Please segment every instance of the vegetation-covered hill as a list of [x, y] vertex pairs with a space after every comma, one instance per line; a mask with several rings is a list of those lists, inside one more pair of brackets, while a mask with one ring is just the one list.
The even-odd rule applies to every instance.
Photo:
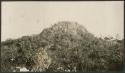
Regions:
[[44, 29], [40, 34], [32, 36], [25, 36], [21, 38], [13, 40], [7, 40], [1, 43], [1, 66], [2, 66], [1, 70], [4, 71], [12, 71], [18, 66], [23, 66], [30, 70], [31, 71], [39, 72], [40, 71], [51, 71], [58, 72], [70, 71], [74, 72], [83, 71], [111, 71], [118, 70], [122, 69], [123, 57], [123, 40], [113, 39], [111, 39], [107, 37], [105, 39], [96, 37], [92, 34], [88, 32], [86, 28], [75, 22], [62, 21], [55, 24], [52, 27]]

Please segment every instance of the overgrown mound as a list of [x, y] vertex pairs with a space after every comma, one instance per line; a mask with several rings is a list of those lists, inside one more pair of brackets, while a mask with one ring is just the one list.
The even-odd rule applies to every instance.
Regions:
[[[66, 71], [66, 72], [70, 71], [74, 72], [79, 71], [105, 71], [116, 70], [120, 70], [122, 66], [123, 54], [122, 49], [123, 51], [123, 40], [113, 39], [104, 39], [95, 37], [93, 34], [89, 33], [85, 27], [75, 22], [63, 21], [61, 22], [59, 22], [51, 27], [43, 30], [40, 34], [33, 36], [29, 36], [23, 37], [19, 39], [14, 40], [10, 40], [3, 42], [2, 43], [1, 49], [2, 57], [2, 64], [3, 66], [2, 71], [11, 71], [17, 66], [18, 66], [22, 65], [28, 68], [29, 70], [34, 71], [53, 71], [58, 72], [56, 71], [62, 72]], [[41, 52], [44, 51], [45, 55], [39, 54], [37, 54]], [[41, 48], [42, 46], [42, 50], [40, 50]], [[12, 69], [12, 70], [9, 69], [13, 68]], [[45, 60], [46, 62], [43, 61]]]

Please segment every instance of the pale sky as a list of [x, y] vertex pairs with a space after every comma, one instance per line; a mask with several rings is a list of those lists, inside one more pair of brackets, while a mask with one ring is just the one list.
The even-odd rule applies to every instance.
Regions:
[[123, 17], [124, 19], [123, 10], [123, 1], [99, 1], [89, 2], [85, 1], [73, 2], [67, 2], [63, 1], [57, 2], [56, 1], [52, 2], [47, 2], [43, 1], [39, 2], [25, 2], [16, 2], [12, 1], [14, 2], [2, 2], [2, 16], [1, 35], [1, 40], [3, 41], [9, 38], [15, 39], [23, 36], [35, 34], [39, 34], [45, 28], [49, 27], [55, 23], [56, 23], [59, 21], [75, 21], [84, 26], [88, 31], [96, 36], [111, 36], [115, 37], [118, 33], [119, 37], [119, 38], [123, 38], [124, 24]]

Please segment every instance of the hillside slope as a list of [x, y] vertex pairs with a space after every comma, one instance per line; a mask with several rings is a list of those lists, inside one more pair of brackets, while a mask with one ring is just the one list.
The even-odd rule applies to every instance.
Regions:
[[2, 68], [3, 66], [2, 71], [13, 71], [13, 68], [14, 70], [16, 66], [24, 66], [31, 71], [37, 71], [35, 72], [42, 71], [53, 71], [55, 72], [60, 71], [58, 72], [71, 71], [75, 72], [78, 71], [105, 71], [116, 70], [120, 70], [122, 66], [123, 54], [122, 49], [123, 51], [123, 40], [116, 40], [118, 39], [112, 40], [108, 40], [100, 38], [95, 37], [92, 33], [88, 32], [87, 29], [76, 22], [62, 21], [55, 24], [49, 28], [44, 29], [40, 34], [33, 36], [25, 36], [21, 38], [13, 40], [8, 40], [4, 42], [1, 43], [1, 46]]

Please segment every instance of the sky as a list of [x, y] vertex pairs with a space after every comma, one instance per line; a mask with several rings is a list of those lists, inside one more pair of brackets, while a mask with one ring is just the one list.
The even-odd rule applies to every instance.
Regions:
[[98, 37], [107, 36], [111, 36], [116, 37], [116, 35], [120, 35], [117, 37], [122, 39], [124, 34], [123, 35], [124, 29], [124, 22], [123, 20], [124, 16], [123, 11], [124, 13], [123, 6], [123, 1], [94, 1], [89, 2], [85, 1], [81, 2], [83, 1], [76, 2], [78, 1], [73, 2], [73, 1], [68, 2], [62, 1], [58, 2], [54, 1], [55, 2], [47, 1], [49, 2], [44, 1], [38, 2], [33, 1], [27, 2], [19, 1], [21, 2], [9, 2], [3, 1], [2, 4], [2, 10], [1, 33], [1, 40], [4, 41], [11, 38], [12, 39], [20, 38], [20, 37], [29, 35], [38, 34], [45, 28], [51, 27], [54, 24], [59, 22], [60, 21], [75, 21], [82, 25], [91, 33]]

